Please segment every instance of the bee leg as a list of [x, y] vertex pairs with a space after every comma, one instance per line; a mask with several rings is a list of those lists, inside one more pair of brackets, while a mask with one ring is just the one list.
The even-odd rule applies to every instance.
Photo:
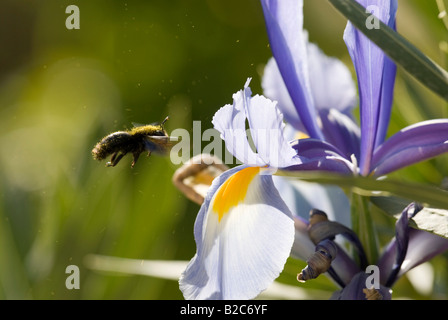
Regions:
[[112, 156], [110, 162], [109, 162], [105, 165], [109, 167], [111, 166], [114, 167], [121, 159], [125, 154], [117, 152], [115, 152]]
[[131, 165], [132, 169], [134, 167], [140, 155], [140, 152], [134, 152], [133, 155], [133, 161]]
[[148, 151], [147, 156], [148, 157], [150, 157], [151, 153], [151, 151]]
[[113, 153], [111, 158], [109, 162], [106, 163], [106, 167], [109, 167], [114, 165], [112, 164], [117, 154], [118, 153]]

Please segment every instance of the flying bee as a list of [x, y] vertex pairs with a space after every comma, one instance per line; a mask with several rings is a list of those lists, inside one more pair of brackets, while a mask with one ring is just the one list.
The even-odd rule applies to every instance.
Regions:
[[135, 127], [130, 130], [114, 132], [108, 135], [98, 142], [92, 151], [93, 158], [96, 160], [102, 160], [112, 154], [110, 161], [106, 163], [106, 167], [113, 167], [128, 153], [132, 153], [133, 157], [133, 161], [130, 167], [134, 167], [141, 153], [147, 151], [149, 157], [153, 152], [161, 154], [165, 154], [170, 149], [172, 145], [170, 138], [163, 127], [164, 123], [170, 118], [166, 117], [160, 124], [140, 125], [134, 125]]

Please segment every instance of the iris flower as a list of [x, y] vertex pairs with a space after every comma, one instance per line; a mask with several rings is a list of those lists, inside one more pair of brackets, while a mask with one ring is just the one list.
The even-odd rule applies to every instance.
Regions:
[[[225, 106], [216, 113], [213, 119], [214, 127], [220, 131], [230, 152], [245, 164], [228, 170], [214, 180], [206, 196], [196, 219], [194, 230], [197, 252], [180, 279], [180, 287], [186, 299], [247, 299], [255, 297], [271, 283], [279, 274], [289, 256], [295, 233], [292, 214], [281, 198], [272, 181], [272, 177], [269, 173], [270, 168], [286, 167], [300, 163], [295, 151], [283, 137], [282, 132], [283, 123], [281, 114], [273, 102], [261, 96], [252, 97], [248, 81], [244, 89], [234, 95], [234, 104]], [[252, 150], [246, 137], [245, 124], [248, 119], [257, 153]], [[272, 150], [276, 150], [275, 156], [271, 157]]]
[[[261, 0], [273, 59], [267, 65], [263, 81], [264, 92], [271, 99], [258, 95], [252, 96], [248, 80], [242, 90], [233, 95], [233, 105], [226, 105], [216, 112], [212, 122], [226, 144], [227, 149], [243, 164], [225, 172], [215, 179], [210, 187], [198, 214], [194, 229], [197, 252], [180, 278], [180, 287], [186, 299], [253, 299], [280, 274], [289, 255], [295, 252], [313, 252], [315, 247], [306, 234], [307, 223], [295, 215], [281, 197], [273, 181], [272, 175], [277, 169], [292, 170], [322, 170], [345, 174], [354, 174], [380, 176], [448, 151], [448, 120], [444, 119], [426, 121], [412, 125], [385, 139], [391, 110], [396, 67], [379, 49], [349, 23], [343, 35], [357, 74], [360, 105], [360, 129], [349, 113], [354, 104], [353, 87], [345, 69], [337, 62], [324, 56], [315, 46], [308, 44], [307, 37], [303, 30], [303, 0]], [[341, 254], [330, 264], [341, 286], [348, 285], [360, 268]], [[397, 0], [361, 0], [363, 6], [376, 5], [379, 9], [380, 19], [394, 29]], [[286, 121], [307, 138], [289, 142], [284, 133], [283, 114]], [[246, 134], [246, 121], [249, 128], [249, 140]]]
[[[379, 48], [349, 23], [343, 36], [357, 73], [360, 105], [360, 129], [346, 112], [340, 112], [348, 109], [345, 101], [350, 101], [338, 81], [345, 83], [346, 78], [338, 79], [336, 68], [322, 64], [320, 69], [309, 71], [309, 60], [305, 36], [302, 31], [302, 1], [290, 1], [262, 1], [269, 39], [275, 61], [268, 64], [270, 77], [265, 77], [264, 90], [266, 96], [277, 101], [286, 121], [298, 130], [304, 130], [311, 139], [297, 141], [294, 147], [300, 155], [310, 159], [301, 166], [301, 170], [325, 170], [341, 173], [347, 173], [354, 170], [361, 175], [381, 176], [409, 165], [431, 158], [448, 150], [448, 119], [440, 119], [425, 121], [409, 126], [385, 140], [392, 106], [396, 66]], [[390, 27], [395, 29], [396, 0], [359, 0], [365, 7], [374, 5], [378, 8], [379, 18]], [[349, 162], [356, 163], [355, 167], [348, 165]], [[287, 88], [287, 96], [283, 87]], [[276, 64], [278, 71], [274, 70]]]

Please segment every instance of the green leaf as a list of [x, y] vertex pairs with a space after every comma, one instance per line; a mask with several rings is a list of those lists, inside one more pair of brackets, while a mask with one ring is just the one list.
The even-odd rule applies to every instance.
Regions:
[[292, 177], [311, 182], [326, 184], [337, 185], [344, 189], [351, 191], [364, 196], [376, 197], [381, 196], [386, 197], [395, 196], [409, 200], [409, 202], [418, 202], [424, 205], [448, 210], [448, 192], [439, 188], [433, 186], [385, 179], [386, 180], [377, 180], [371, 177], [356, 176], [344, 175], [326, 172], [310, 171], [306, 172], [302, 171], [282, 171], [278, 170], [276, 175]]
[[418, 229], [427, 231], [436, 234], [445, 238], [448, 238], [448, 210], [439, 209], [433, 208], [424, 208], [413, 217], [410, 222], [410, 226]]
[[395, 216], [398, 218], [402, 212], [409, 204], [409, 200], [401, 198], [394, 196], [389, 196], [387, 197], [370, 197], [370, 202], [382, 210], [387, 214], [391, 216]]
[[[409, 221], [409, 225], [414, 228], [430, 232], [448, 239], [448, 210], [426, 207], [420, 211]], [[407, 200], [392, 196], [390, 197], [371, 197], [370, 200], [373, 204], [382, 209], [386, 213], [397, 218], [399, 218], [403, 210], [409, 203]]]
[[385, 52], [395, 63], [403, 68], [412, 75], [424, 85], [446, 100], [448, 100], [448, 73], [403, 37], [385, 24], [381, 22], [379, 30], [374, 28], [370, 30], [366, 27], [366, 21], [372, 14], [366, 13], [366, 9], [354, 0], [328, 0], [339, 12], [352, 22], [352, 24]]

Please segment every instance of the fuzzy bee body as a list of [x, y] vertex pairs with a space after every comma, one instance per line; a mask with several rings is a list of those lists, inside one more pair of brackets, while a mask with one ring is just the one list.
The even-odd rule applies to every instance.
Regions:
[[141, 153], [147, 151], [149, 157], [153, 151], [154, 152], [163, 154], [171, 148], [170, 138], [165, 130], [164, 131], [163, 124], [168, 120], [168, 116], [161, 124], [138, 126], [130, 130], [111, 133], [98, 142], [92, 151], [93, 158], [96, 160], [102, 160], [112, 154], [110, 161], [105, 166], [114, 166], [128, 153], [132, 153], [133, 157], [133, 161], [131, 167], [134, 167]]

